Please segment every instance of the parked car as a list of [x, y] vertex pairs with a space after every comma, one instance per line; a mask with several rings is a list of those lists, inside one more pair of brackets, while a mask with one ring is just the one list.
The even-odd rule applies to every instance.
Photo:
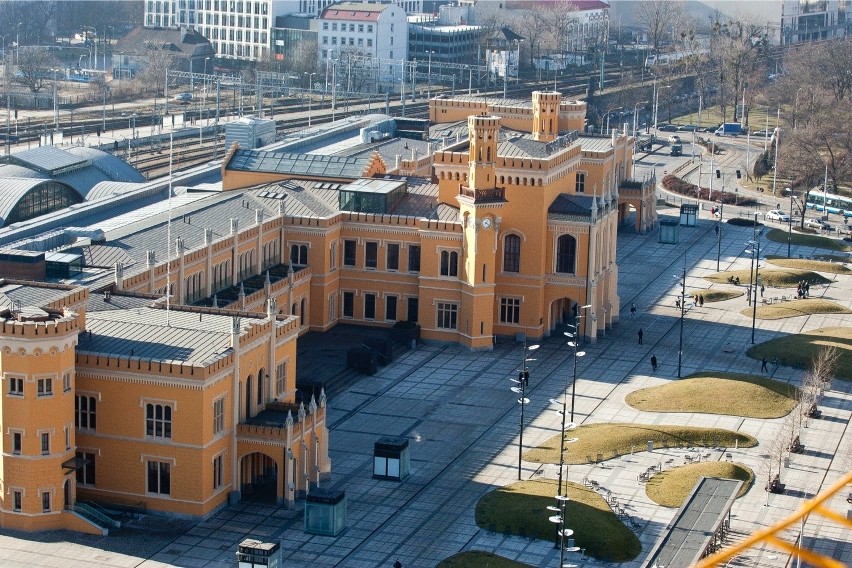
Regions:
[[772, 131], [762, 130], [752, 131], [751, 136], [758, 137], [769, 137], [772, 133]]
[[698, 130], [698, 127], [695, 125], [686, 124], [688, 125], [682, 125], [678, 126], [677, 130], [679, 131], [688, 132], [694, 132]]
[[680, 144], [681, 140], [679, 136], [677, 135], [673, 135], [669, 136], [668, 141], [671, 144]]
[[774, 209], [776, 210], [771, 210], [766, 213], [765, 218], [769, 220], [784, 222], [790, 222], [790, 216], [784, 213], [780, 210]]
[[672, 124], [661, 124], [663, 125], [658, 125], [657, 130], [659, 131], [672, 132], [676, 132], [678, 127]]
[[807, 228], [810, 228], [822, 231], [831, 231], [832, 227], [826, 222], [820, 219], [815, 219], [806, 219], [803, 225]]
[[192, 93], [187, 92], [183, 92], [178, 94], [174, 96], [174, 100], [178, 102], [183, 104], [187, 104], [191, 101], [193, 97]]

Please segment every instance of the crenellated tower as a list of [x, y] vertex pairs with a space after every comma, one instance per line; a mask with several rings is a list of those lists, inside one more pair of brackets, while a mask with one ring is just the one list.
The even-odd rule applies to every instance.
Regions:
[[65, 528], [100, 534], [98, 529], [74, 512], [77, 460], [75, 456], [75, 348], [80, 329], [78, 315], [68, 310], [45, 310], [33, 307], [0, 311], [0, 337], [2, 341], [0, 360], [4, 394], [2, 398], [2, 463], [0, 470], [3, 489], [0, 499], [3, 527], [27, 530], [39, 530]]
[[543, 142], [549, 142], [555, 140], [559, 134], [559, 113], [561, 98], [560, 92], [549, 92], [533, 91], [532, 96], [533, 118], [533, 127], [532, 131], [535, 140]]

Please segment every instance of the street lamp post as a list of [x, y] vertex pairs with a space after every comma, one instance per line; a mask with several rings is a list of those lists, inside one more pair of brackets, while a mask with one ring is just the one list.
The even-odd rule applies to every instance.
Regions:
[[638, 109], [638, 106], [642, 105], [647, 104], [648, 101], [642, 101], [634, 105], [633, 124], [633, 135], [635, 139], [637, 132], [637, 125], [638, 117], [637, 113]]
[[790, 212], [788, 224], [787, 253], [787, 258], [791, 258], [792, 229], [793, 217], [793, 202], [794, 200], [792, 188], [790, 187], [786, 188], [790, 195]]
[[19, 59], [20, 37], [20, 27], [23, 22], [19, 22], [16, 26], [16, 30], [15, 59], [15, 64], [18, 65], [19, 63]]
[[654, 86], [654, 104], [653, 113], [654, 129], [657, 130], [658, 120], [658, 115], [659, 97], [661, 89], [667, 89], [671, 88], [671, 85], [668, 85], [657, 87], [655, 77]]
[[427, 51], [428, 56], [427, 77], [427, 100], [431, 98], [431, 64], [432, 54], [435, 53], [432, 49]]
[[683, 336], [685, 313], [686, 280], [686, 274], [685, 257], [684, 260], [684, 265], [682, 269], [682, 288], [680, 296], [680, 312], [681, 310], [680, 319], [679, 340], [678, 363], [678, 378], [681, 378], [682, 370], [683, 342]]
[[606, 111], [605, 115], [606, 117], [606, 129], [604, 133], [604, 134], [609, 135], [609, 123], [610, 113], [617, 110], [620, 110], [624, 107], [615, 107]]
[[[753, 247], [754, 268], [755, 281], [754, 292], [754, 300], [752, 306], [753, 310], [752, 319], [752, 326], [751, 343], [755, 344], [756, 317], [757, 299], [757, 291], [759, 284], [760, 243], [760, 239], [763, 229], [757, 232], [755, 239], [750, 243]], [[751, 290], [749, 290], [749, 294], [751, 294]]]
[[525, 393], [529, 378], [529, 373], [527, 369], [527, 363], [529, 360], [527, 356], [528, 351], [538, 349], [539, 345], [527, 345], [526, 334], [524, 338], [523, 366], [519, 373], [517, 380], [513, 379], [511, 380], [520, 386], [511, 387], [512, 392], [522, 395], [518, 401], [520, 405], [520, 432], [518, 454], [518, 479], [522, 480], [522, 461], [523, 443], [524, 415], [525, 405], [529, 403], [529, 399], [526, 398]]
[[468, 93], [470, 97], [472, 93], [472, 69], [469, 65], [467, 66], [466, 66], [469, 72]]
[[309, 91], [308, 98], [309, 106], [308, 127], [311, 128], [312, 108], [312, 78], [318, 73], [312, 72], [314, 73], [303, 72], [303, 74], [309, 76]]

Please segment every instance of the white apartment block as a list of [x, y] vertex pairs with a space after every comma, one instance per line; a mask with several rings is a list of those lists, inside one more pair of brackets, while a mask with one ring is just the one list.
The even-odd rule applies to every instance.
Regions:
[[262, 61], [270, 58], [271, 32], [275, 22], [275, 17], [284, 14], [288, 8], [297, 7], [297, 1], [253, 0], [145, 0], [144, 26], [149, 27], [179, 27], [183, 26], [193, 28], [210, 40], [219, 57]]
[[352, 3], [342, 2], [327, 7], [316, 21], [319, 46], [319, 62], [322, 66], [328, 57], [337, 58], [341, 52], [346, 51], [376, 58], [406, 60], [408, 55], [408, 25], [406, 13], [402, 8], [394, 4], [362, 3]]
[[[328, 7], [332, 5], [337, 0], [290, 0], [298, 3], [298, 9], [294, 10], [302, 14], [306, 14], [318, 16]], [[423, 0], [392, 0], [389, 2], [402, 8], [408, 14], [412, 14], [421, 13], [423, 9]]]
[[781, 7], [781, 31], [780, 36], [781, 44], [785, 45], [809, 41], [839, 38], [844, 37], [850, 28], [850, 10], [852, 3], [848, 0], [783, 0]]
[[[261, 61], [270, 59], [272, 32], [276, 17], [298, 13], [319, 16], [323, 11], [333, 4], [332, 0], [145, 0], [144, 26], [169, 28], [182, 27], [193, 28], [211, 41], [218, 57]], [[422, 10], [423, 0], [395, 0], [393, 4], [403, 14]]]

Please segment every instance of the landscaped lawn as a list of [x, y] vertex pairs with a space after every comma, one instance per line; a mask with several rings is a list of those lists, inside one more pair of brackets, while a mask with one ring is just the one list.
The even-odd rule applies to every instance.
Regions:
[[792, 385], [764, 377], [745, 374], [718, 372], [701, 372], [658, 386], [637, 390], [627, 395], [626, 402], [631, 406], [640, 410], [652, 412], [686, 412], [729, 415], [756, 418], [777, 418], [787, 415], [795, 405], [797, 389]]
[[707, 290], [709, 291], [699, 293], [703, 296], [705, 302], [719, 302], [731, 299], [744, 295], [745, 292], [740, 290]]
[[[795, 245], [801, 245], [839, 251], [847, 251], [852, 250], [852, 245], [838, 240], [815, 235], [797, 233], [793, 231], [791, 243]], [[765, 234], [768, 240], [779, 243], [787, 243], [788, 233], [786, 230], [778, 229], [772, 229]]]
[[[565, 443], [564, 464], [581, 464], [598, 458], [598, 454], [605, 460], [633, 452], [646, 451], [649, 440], [654, 442], [654, 447], [680, 447], [699, 446], [732, 447], [736, 445], [743, 447], [751, 447], [757, 445], [757, 440], [748, 435], [724, 429], [668, 425], [646, 425], [622, 423], [602, 423], [583, 425], [566, 433], [566, 439], [574, 437], [579, 439], [574, 443]], [[524, 453], [524, 460], [541, 463], [559, 463], [560, 436], [556, 435], [537, 447]]]
[[[796, 287], [798, 283], [804, 280], [812, 285], [821, 284], [828, 284], [830, 280], [817, 273], [812, 271], [789, 269], [779, 269], [777, 270], [766, 269], [760, 270], [759, 275], [764, 285], [770, 287]], [[725, 284], [729, 283], [727, 278], [731, 277], [740, 279], [740, 286], [748, 286], [750, 279], [750, 269], [743, 269], [716, 273], [704, 277], [712, 282]]]
[[770, 360], [776, 358], [780, 364], [804, 369], [809, 367], [813, 358], [821, 348], [832, 345], [839, 349], [840, 353], [835, 377], [841, 380], [852, 380], [852, 327], [834, 327], [812, 330], [804, 333], [779, 337], [751, 347], [747, 352], [748, 356], [759, 360], [765, 357]]
[[444, 560], [437, 565], [437, 568], [530, 568], [530, 565], [505, 558], [489, 552], [479, 551], [465, 551], [454, 555]]
[[[548, 540], [555, 540], [558, 526], [548, 520], [553, 514], [546, 507], [557, 503], [554, 497], [558, 492], [555, 479], [518, 482], [495, 490], [483, 496], [476, 505], [476, 522], [479, 527], [498, 532]], [[636, 558], [641, 551], [641, 545], [636, 535], [617, 518], [601, 495], [581, 485], [569, 482], [567, 494], [570, 498], [566, 506], [566, 527], [575, 530], [573, 537], [577, 546], [585, 550], [585, 555], [611, 562], [623, 562]]]
[[700, 477], [709, 477], [742, 480], [743, 484], [738, 493], [737, 498], [743, 495], [752, 487], [754, 480], [754, 472], [745, 465], [729, 462], [717, 462], [702, 462], [684, 465], [655, 475], [646, 483], [646, 493], [650, 499], [662, 506], [676, 508], [680, 507], [696, 485]]
[[844, 274], [852, 272], [841, 263], [822, 260], [818, 260], [791, 258], [772, 256], [765, 257], [769, 263], [786, 268], [811, 271]]
[[852, 313], [852, 311], [839, 304], [828, 300], [814, 299], [800, 299], [765, 305], [758, 305], [756, 311], [749, 307], [743, 309], [739, 312], [745, 316], [750, 317], [755, 314], [757, 319], [768, 320], [780, 319], [815, 314]]

